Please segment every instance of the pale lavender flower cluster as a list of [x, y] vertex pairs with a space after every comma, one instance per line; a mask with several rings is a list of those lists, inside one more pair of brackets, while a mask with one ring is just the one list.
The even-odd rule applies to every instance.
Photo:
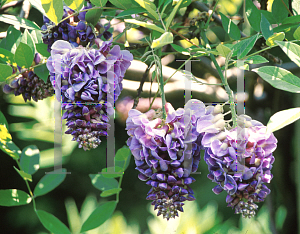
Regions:
[[[62, 109], [66, 110], [63, 116], [67, 121], [68, 130], [65, 133], [73, 135], [73, 140], [79, 142], [79, 147], [88, 150], [92, 148], [96, 148], [101, 142], [99, 136], [107, 136], [107, 131], [109, 118], [108, 116], [113, 114], [114, 109], [113, 104], [119, 96], [122, 89], [122, 81], [125, 73], [134, 58], [129, 51], [123, 50], [117, 45], [111, 48], [111, 41], [102, 42], [99, 38], [95, 41], [99, 45], [99, 49], [87, 48], [81, 47], [73, 48], [69, 42], [63, 41], [57, 41], [53, 44], [50, 57], [47, 62], [47, 67], [50, 72], [50, 79], [55, 89], [57, 95], [61, 90], [62, 105]], [[56, 97], [60, 100], [59, 96]]]
[[277, 141], [273, 134], [266, 131], [267, 127], [257, 121], [253, 120], [249, 116], [242, 115], [238, 117], [238, 126], [229, 130], [220, 131], [215, 133], [205, 133], [203, 138], [202, 143], [205, 148], [205, 154], [204, 158], [208, 166], [209, 171], [208, 178], [218, 184], [213, 190], [214, 194], [218, 194], [224, 190], [228, 193], [226, 200], [228, 206], [234, 208], [237, 214], [241, 213], [243, 217], [251, 218], [255, 215], [255, 211], [258, 207], [254, 202], [262, 202], [271, 191], [264, 183], [270, 183], [272, 176], [271, 171], [272, 165], [275, 159], [272, 154], [277, 145]]
[[[187, 200], [194, 200], [193, 191], [189, 185], [196, 180], [189, 175], [197, 170], [200, 159], [201, 139], [203, 134], [196, 131], [196, 126], [202, 121], [213, 119], [215, 115], [214, 108], [210, 108], [206, 109], [204, 104], [200, 101], [196, 100], [190, 100], [185, 106], [185, 108], [180, 108], [175, 111], [171, 104], [167, 103], [165, 107], [167, 115], [165, 121], [162, 117], [162, 112], [158, 111], [150, 110], [144, 114], [137, 110], [133, 109], [129, 111], [129, 116], [126, 122], [126, 128], [130, 137], [127, 143], [135, 159], [136, 169], [140, 171], [139, 179], [146, 182], [151, 188], [146, 199], [153, 200], [154, 209], [158, 209], [157, 216], [162, 214], [165, 219], [174, 218], [178, 215], [178, 211], [183, 211], [183, 202]], [[205, 124], [205, 126], [200, 126], [209, 128], [209, 124]]]

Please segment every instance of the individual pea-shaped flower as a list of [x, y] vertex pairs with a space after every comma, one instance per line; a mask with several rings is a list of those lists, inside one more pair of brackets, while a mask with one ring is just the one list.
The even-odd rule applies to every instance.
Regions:
[[262, 202], [270, 192], [265, 183], [270, 183], [273, 176], [271, 172], [272, 165], [275, 159], [272, 154], [277, 145], [277, 141], [273, 134], [267, 132], [267, 127], [257, 121], [253, 120], [249, 116], [242, 115], [238, 117], [238, 126], [234, 128], [228, 129], [218, 133], [205, 133], [202, 142], [206, 148], [204, 158], [208, 166], [209, 171], [208, 178], [218, 184], [214, 187], [213, 192], [218, 194], [224, 190], [228, 193], [226, 200], [228, 206], [234, 208], [237, 214], [241, 213], [243, 217], [247, 217], [252, 218], [255, 214], [255, 210], [259, 207], [254, 203]]
[[[12, 93], [16, 96], [22, 95], [23, 98], [25, 102], [32, 99], [37, 102], [38, 100], [42, 100], [54, 94], [54, 90], [51, 84], [49, 77], [48, 78], [46, 83], [41, 79], [31, 70], [32, 71], [26, 71], [17, 76], [9, 85], [4, 85], [3, 90], [6, 94]], [[41, 61], [40, 55], [37, 52], [35, 55], [34, 62], [37, 66]]]
[[162, 214], [165, 219], [174, 218], [178, 215], [178, 211], [183, 211], [183, 202], [187, 200], [194, 200], [193, 191], [189, 185], [196, 180], [189, 175], [193, 172], [196, 172], [200, 159], [200, 147], [198, 139], [200, 135], [196, 130], [197, 120], [202, 117], [205, 118], [206, 112], [205, 104], [197, 100], [190, 100], [185, 106], [185, 108], [180, 108], [175, 111], [169, 102], [165, 106], [167, 117], [163, 120], [161, 110], [156, 112], [152, 109], [144, 114], [137, 110], [133, 109], [129, 111], [128, 118], [126, 122], [126, 129], [129, 136], [127, 143], [135, 159], [136, 169], [140, 172], [139, 179], [146, 182], [151, 188], [146, 199], [153, 200], [154, 209], [158, 209], [157, 216]]
[[118, 45], [111, 48], [111, 41], [107, 42], [103, 42], [97, 41], [99, 45], [99, 49], [79, 47], [73, 48], [71, 44], [65, 41], [58, 40], [54, 43], [51, 49], [51, 55], [47, 62], [47, 66], [50, 72], [50, 79], [55, 89], [58, 101], [62, 97], [62, 109], [66, 111], [62, 117], [68, 120], [66, 124], [69, 128], [65, 133], [73, 135], [73, 140], [79, 142], [79, 147], [88, 150], [96, 147], [101, 143], [100, 136], [106, 136], [107, 132], [109, 117], [114, 111], [114, 103], [118, 97], [122, 89], [122, 81], [126, 71], [130, 64], [133, 57], [130, 52], [121, 50]]

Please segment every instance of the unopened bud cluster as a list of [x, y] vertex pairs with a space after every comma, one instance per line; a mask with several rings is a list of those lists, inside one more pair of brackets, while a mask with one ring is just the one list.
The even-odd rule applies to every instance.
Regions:
[[[28, 100], [30, 101], [31, 99], [37, 102], [39, 100], [43, 100], [43, 99], [53, 95], [54, 94], [54, 90], [51, 84], [49, 77], [48, 78], [46, 83], [35, 74], [33, 70], [29, 71], [27, 70], [19, 75], [8, 85], [4, 85], [3, 90], [3, 92], [7, 94], [12, 93], [16, 96], [22, 95], [23, 98], [25, 102]], [[34, 62], [36, 65], [40, 63], [40, 58], [39, 54], [35, 54]]]

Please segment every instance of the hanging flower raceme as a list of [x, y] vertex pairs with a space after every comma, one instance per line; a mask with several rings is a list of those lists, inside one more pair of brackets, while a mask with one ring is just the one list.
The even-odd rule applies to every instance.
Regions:
[[218, 184], [213, 190], [214, 194], [218, 194], [224, 190], [228, 193], [226, 200], [228, 206], [234, 208], [236, 214], [241, 213], [243, 217], [247, 217], [251, 218], [255, 215], [255, 211], [258, 207], [255, 203], [263, 201], [270, 192], [265, 183], [270, 183], [272, 176], [271, 171], [272, 165], [275, 159], [272, 154], [277, 145], [277, 141], [273, 134], [266, 132], [266, 126], [257, 121], [253, 120], [249, 116], [242, 115], [238, 117], [238, 126], [234, 128], [216, 133], [205, 133], [201, 143], [206, 147], [204, 158], [209, 168], [209, 173], [208, 178]]
[[129, 111], [129, 116], [126, 122], [126, 128], [130, 137], [127, 143], [135, 159], [136, 169], [140, 171], [139, 179], [146, 182], [151, 188], [146, 199], [153, 200], [154, 209], [158, 209], [158, 215], [162, 214], [165, 219], [174, 218], [178, 215], [178, 211], [183, 211], [183, 202], [187, 200], [194, 200], [193, 191], [189, 186], [195, 179], [189, 175], [197, 170], [200, 159], [200, 150], [199, 139], [200, 135], [196, 130], [196, 126], [197, 122], [200, 118], [209, 119], [213, 118], [211, 109], [207, 112], [205, 106], [201, 101], [195, 100], [191, 100], [185, 105], [185, 109], [180, 108], [175, 111], [171, 104], [167, 103], [165, 107], [167, 115], [166, 120], [162, 119], [162, 113], [150, 110], [144, 114], [137, 110], [133, 109]]
[[[9, 85], [5, 84], [3, 88], [3, 92], [7, 94], [12, 93], [16, 96], [22, 95], [25, 102], [32, 99], [37, 102], [39, 100], [43, 100], [43, 99], [53, 95], [54, 94], [54, 90], [51, 84], [49, 77], [48, 78], [46, 83], [41, 79], [31, 70], [32, 71], [26, 71], [17, 76]], [[34, 62], [36, 65], [40, 63], [41, 59], [40, 60], [40, 56], [37, 52], [34, 59]]]
[[126, 71], [130, 65], [133, 57], [129, 51], [123, 50], [117, 45], [111, 48], [111, 41], [104, 42], [100, 45], [101, 41], [97, 38], [96, 42], [99, 46], [99, 49], [87, 48], [81, 47], [73, 48], [70, 43], [63, 41], [57, 41], [53, 44], [50, 57], [47, 62], [47, 66], [50, 72], [50, 79], [55, 89], [59, 101], [60, 99], [59, 93], [61, 93], [62, 101], [62, 109], [66, 111], [63, 116], [67, 121], [68, 130], [65, 133], [73, 135], [73, 140], [79, 142], [79, 147], [88, 150], [96, 147], [101, 143], [99, 136], [106, 136], [108, 127], [109, 115], [112, 115], [114, 110], [113, 106], [122, 89], [122, 81]]

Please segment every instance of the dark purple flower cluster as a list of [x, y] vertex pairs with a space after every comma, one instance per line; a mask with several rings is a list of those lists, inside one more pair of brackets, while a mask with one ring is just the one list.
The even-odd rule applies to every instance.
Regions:
[[[126, 71], [130, 65], [133, 57], [129, 51], [123, 50], [117, 45], [111, 48], [111, 41], [104, 42], [100, 45], [100, 39], [96, 39], [100, 49], [87, 48], [81, 47], [73, 48], [69, 42], [59, 40], [54, 43], [51, 49], [51, 55], [47, 62], [47, 66], [50, 72], [50, 79], [54, 87], [57, 94], [61, 92], [62, 102], [62, 109], [66, 110], [63, 116], [67, 121], [68, 130], [65, 133], [73, 135], [73, 140], [79, 142], [79, 147], [88, 150], [92, 148], [96, 148], [100, 143], [99, 136], [106, 136], [108, 127], [109, 115], [112, 115], [114, 110], [113, 105], [122, 90], [122, 81]], [[60, 96], [56, 95], [59, 101]]]
[[[64, 6], [64, 12], [63, 19], [68, 18], [57, 25], [51, 21], [45, 16], [43, 16], [44, 24], [41, 28], [43, 36], [43, 42], [48, 45], [48, 52], [50, 52], [53, 43], [58, 40], [62, 40], [69, 41], [75, 48], [79, 45], [86, 46], [89, 42], [93, 42], [95, 35], [91, 26], [88, 26], [85, 18], [86, 12], [81, 12], [77, 15], [71, 15], [76, 12], [66, 6]], [[89, 2], [88, 5], [81, 10], [92, 8], [92, 6]]]
[[126, 122], [126, 128], [130, 137], [127, 143], [135, 159], [136, 168], [140, 173], [138, 177], [141, 181], [146, 181], [151, 188], [146, 199], [153, 200], [154, 209], [158, 209], [158, 215], [162, 214], [165, 219], [174, 218], [178, 215], [178, 211], [183, 211], [183, 202], [187, 200], [194, 200], [193, 191], [189, 186], [195, 179], [189, 175], [197, 170], [200, 159], [200, 144], [202, 135], [196, 131], [196, 127], [200, 119], [204, 120], [214, 118], [214, 108], [206, 109], [204, 104], [200, 101], [196, 100], [190, 100], [185, 106], [185, 108], [180, 108], [175, 111], [171, 104], [167, 103], [165, 107], [167, 114], [166, 120], [162, 119], [162, 115], [161, 111], [155, 112], [154, 110], [150, 110], [144, 114], [137, 110], [133, 109], [129, 111], [129, 116]]
[[[25, 102], [32, 99], [37, 102], [39, 100], [43, 100], [43, 99], [53, 95], [54, 94], [54, 90], [51, 84], [49, 77], [48, 78], [46, 83], [35, 74], [34, 71], [25, 71], [18, 76], [8, 85], [4, 85], [3, 90], [3, 92], [7, 94], [12, 93], [14, 93], [15, 96], [22, 95]], [[34, 60], [37, 65], [40, 61], [40, 59], [39, 54], [36, 54]]]
[[205, 154], [204, 158], [208, 166], [209, 170], [208, 178], [218, 184], [213, 190], [214, 194], [218, 194], [224, 190], [228, 193], [226, 200], [228, 206], [234, 208], [237, 214], [241, 213], [243, 217], [253, 217], [258, 206], [254, 203], [265, 201], [264, 200], [270, 191], [264, 183], [270, 183], [272, 176], [271, 171], [272, 165], [275, 159], [272, 154], [277, 145], [277, 141], [273, 134], [266, 131], [266, 127], [259, 122], [252, 120], [249, 116], [242, 115], [238, 117], [238, 126], [229, 130], [219, 131], [215, 133], [205, 133], [203, 138], [202, 143], [205, 148]]

